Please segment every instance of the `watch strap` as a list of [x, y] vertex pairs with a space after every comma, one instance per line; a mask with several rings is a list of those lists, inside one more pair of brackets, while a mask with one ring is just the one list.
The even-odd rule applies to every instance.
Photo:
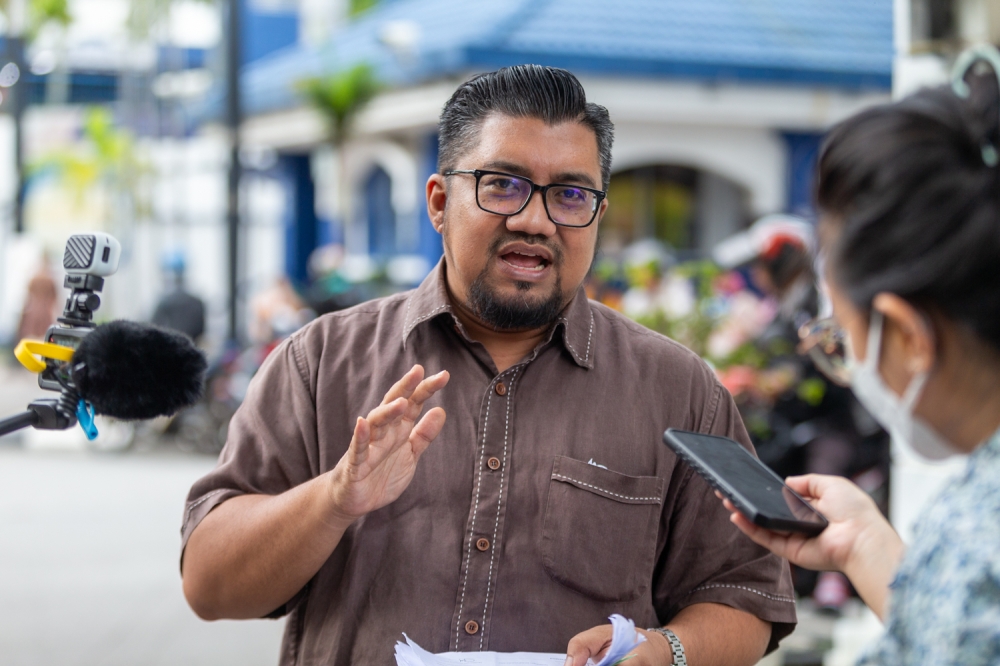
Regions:
[[684, 649], [682, 644], [674, 632], [667, 628], [659, 627], [648, 628], [647, 631], [659, 633], [667, 639], [671, 647], [673, 656], [672, 662], [673, 666], [688, 666]]

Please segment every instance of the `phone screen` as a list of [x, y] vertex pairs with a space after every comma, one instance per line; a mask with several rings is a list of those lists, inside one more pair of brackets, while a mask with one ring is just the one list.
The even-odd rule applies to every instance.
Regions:
[[759, 525], [778, 529], [798, 529], [802, 531], [817, 532], [827, 525], [826, 519], [795, 493], [771, 470], [735, 441], [727, 438], [670, 429], [664, 435], [665, 442], [715, 487], [732, 500], [742, 511], [757, 514], [747, 516]]

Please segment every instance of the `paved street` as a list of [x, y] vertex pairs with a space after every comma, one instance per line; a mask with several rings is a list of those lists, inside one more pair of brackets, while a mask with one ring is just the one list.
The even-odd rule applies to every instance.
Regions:
[[[205, 623], [192, 614], [182, 597], [178, 565], [179, 527], [184, 498], [191, 483], [214, 465], [212, 459], [164, 449], [118, 455], [59, 450], [35, 451], [22, 449], [15, 437], [0, 438], [0, 649], [0, 662], [6, 666], [222, 665], [269, 666], [276, 664], [283, 622], [265, 621]], [[33, 397], [24, 376], [2, 368], [0, 378], [0, 417], [22, 408]]]

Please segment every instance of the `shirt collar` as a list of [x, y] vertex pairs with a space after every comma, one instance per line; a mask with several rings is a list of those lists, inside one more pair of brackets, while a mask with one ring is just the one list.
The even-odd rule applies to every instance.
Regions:
[[415, 327], [422, 323], [444, 314], [453, 314], [450, 300], [447, 293], [444, 270], [444, 261], [443, 257], [416, 289], [409, 296], [406, 303], [403, 327], [403, 343], [404, 349], [409, 336]]
[[[581, 287], [570, 303], [558, 317], [548, 338], [549, 342], [558, 335], [563, 345], [577, 364], [585, 369], [592, 369], [594, 353], [593, 339], [594, 317], [585, 290]], [[404, 350], [410, 334], [418, 326], [439, 316], [447, 314], [454, 316], [445, 281], [444, 258], [437, 265], [424, 280], [409, 296], [406, 303], [403, 327], [403, 344]]]

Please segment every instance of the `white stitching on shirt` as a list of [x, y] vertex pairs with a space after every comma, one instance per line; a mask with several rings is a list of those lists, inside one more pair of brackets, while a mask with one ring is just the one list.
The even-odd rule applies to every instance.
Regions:
[[654, 501], [658, 503], [661, 501], [661, 497], [635, 497], [619, 494], [594, 485], [577, 480], [557, 473], [553, 473], [551, 478], [570, 482], [584, 486], [625, 500], [638, 501]]
[[405, 345], [406, 339], [411, 331], [419, 324], [433, 317], [437, 313], [450, 307], [450, 305], [446, 304], [426, 313], [412, 322], [408, 329], [404, 329], [404, 349]]
[[492, 571], [497, 548], [496, 541], [502, 504], [503, 491], [505, 474], [508, 466], [507, 461], [507, 456], [509, 437], [509, 417], [511, 409], [514, 387], [519, 369], [515, 369], [511, 377], [507, 393], [503, 462], [501, 470], [500, 487], [497, 512], [492, 542], [490, 566], [487, 581], [487, 587], [485, 599], [483, 619], [480, 636], [480, 651], [484, 648], [485, 631], [491, 587]]
[[592, 335], [594, 324], [594, 317], [592, 309], [590, 311], [590, 325], [588, 335], [588, 339], [585, 358], [584, 363], [589, 363], [589, 356], [591, 345]]
[[412, 301], [415, 295], [415, 291], [407, 300], [407, 305], [404, 317], [404, 348], [405, 346], [405, 339], [407, 334], [409, 319], [410, 312], [412, 304]]
[[490, 409], [492, 401], [492, 392], [488, 392], [486, 413], [484, 419], [483, 434], [476, 490], [476, 495], [467, 549], [466, 565], [463, 577], [462, 590], [459, 612], [457, 620], [455, 649], [458, 650], [459, 644], [465, 593], [467, 588], [469, 567], [472, 557], [472, 542], [475, 531], [474, 527], [477, 513], [481, 486], [483, 459], [485, 455], [485, 447]]
[[210, 498], [215, 495], [233, 490], [234, 489], [224, 488], [211, 491], [188, 506], [185, 514], [184, 522], [187, 522], [190, 517], [191, 512], [198, 506]]
[[[592, 310], [591, 315], [586, 352], [586, 353], [582, 360], [578, 352], [569, 341], [568, 338], [564, 337], [564, 342], [573, 354], [577, 361], [587, 365], [589, 362], [589, 355], [591, 346], [594, 323], [594, 318]], [[560, 317], [558, 321], [564, 322], [568, 330], [570, 324], [565, 317]]]
[[[577, 361], [581, 363], [585, 363], [585, 361], [581, 359], [580, 355], [570, 342], [566, 336], [564, 336], [564, 343], [569, 350], [570, 350]], [[569, 325], [568, 320], [564, 318], [560, 318], [559, 321], [563, 321], [568, 329]]]
[[410, 323], [409, 319], [413, 299], [417, 295], [415, 290], [407, 300], [407, 305], [404, 317], [403, 348], [405, 349], [408, 336], [411, 331], [420, 323], [431, 317], [438, 312], [450, 307], [450, 304], [445, 304], [427, 313]]
[[794, 599], [778, 595], [772, 595], [755, 589], [740, 585], [726, 584], [707, 584], [698, 587], [691, 591], [687, 596], [699, 591], [715, 588], [728, 588], [744, 590], [761, 596], [773, 601], [777, 601], [794, 603]]

